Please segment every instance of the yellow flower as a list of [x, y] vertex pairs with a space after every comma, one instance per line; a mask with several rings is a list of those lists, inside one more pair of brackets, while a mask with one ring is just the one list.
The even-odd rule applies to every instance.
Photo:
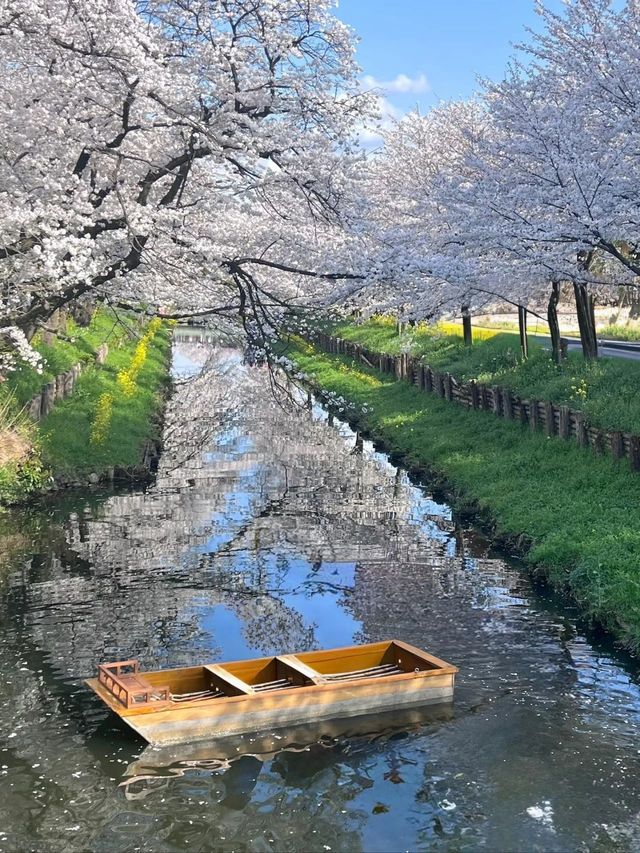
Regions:
[[126, 397], [131, 397], [135, 394], [137, 378], [147, 358], [149, 345], [157, 332], [162, 327], [162, 321], [155, 317], [148, 325], [145, 333], [138, 343], [135, 350], [130, 364], [128, 368], [119, 372], [117, 378], [118, 383], [122, 391]]
[[107, 437], [112, 417], [113, 396], [109, 393], [104, 393], [99, 398], [91, 429], [90, 440], [92, 444], [102, 444]]

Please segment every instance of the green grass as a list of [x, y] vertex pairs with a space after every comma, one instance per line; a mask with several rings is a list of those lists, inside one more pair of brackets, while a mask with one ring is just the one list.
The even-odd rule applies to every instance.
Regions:
[[[96, 311], [89, 327], [80, 327], [72, 319], [68, 320], [65, 336], [69, 341], [60, 338], [52, 345], [45, 344], [39, 332], [31, 343], [43, 358], [43, 372], [39, 373], [25, 364], [9, 375], [6, 385], [13, 393], [18, 403], [23, 406], [47, 383], [79, 362], [94, 363], [96, 349], [105, 342], [111, 347], [118, 346], [127, 336], [127, 332], [110, 309], [101, 308]], [[124, 316], [125, 321], [135, 323]]]
[[[59, 403], [40, 425], [43, 459], [55, 474], [67, 478], [82, 478], [91, 473], [102, 475], [110, 468], [133, 468], [140, 463], [142, 450], [147, 440], [156, 438], [158, 433], [158, 417], [163, 401], [162, 390], [168, 380], [168, 356], [170, 344], [168, 328], [163, 327], [156, 335], [149, 349], [147, 358], [137, 378], [135, 395], [127, 398], [117, 380], [117, 373], [129, 366], [137, 344], [137, 338], [121, 342], [120, 347], [111, 345], [106, 364], [90, 367], [81, 377], [72, 396]], [[105, 439], [97, 443], [91, 442], [91, 426], [102, 394], [111, 394], [113, 398], [113, 413]]]
[[361, 324], [343, 322], [333, 327], [334, 334], [346, 339], [358, 342], [374, 350], [394, 354], [408, 352], [420, 356], [435, 370], [448, 371], [461, 381], [475, 379], [480, 382], [507, 387], [525, 399], [549, 400], [584, 411], [589, 422], [604, 429], [617, 429], [640, 434], [640, 363], [618, 358], [602, 358], [595, 362], [586, 362], [580, 353], [571, 353], [559, 368], [552, 362], [549, 352], [533, 339], [530, 345], [530, 358], [525, 361], [521, 358], [518, 335], [502, 332], [487, 332], [470, 347], [465, 347], [451, 323], [443, 328], [419, 325], [398, 336], [394, 322], [386, 318], [376, 318]]
[[636, 325], [627, 325], [623, 326], [615, 324], [611, 324], [598, 329], [598, 336], [602, 338], [624, 341], [632, 341], [630, 342], [640, 341], [640, 328]]
[[[147, 357], [136, 379], [134, 395], [126, 396], [117, 380], [118, 372], [129, 368], [140, 337], [147, 325], [132, 315], [120, 314], [121, 323], [110, 309], [100, 308], [96, 312], [89, 327], [81, 328], [70, 320], [64, 335], [72, 340], [59, 339], [50, 347], [37, 338], [33, 343], [44, 357], [43, 374], [25, 365], [11, 375], [0, 387], [0, 429], [19, 429], [24, 433], [28, 419], [20, 410], [44, 384], [79, 362], [84, 362], [84, 369], [72, 396], [57, 403], [51, 414], [36, 425], [29, 422], [28, 439], [33, 449], [23, 461], [4, 464], [0, 469], [0, 505], [17, 502], [42, 489], [50, 474], [63, 481], [84, 480], [92, 472], [104, 477], [111, 468], [133, 470], [139, 465], [146, 441], [157, 438], [164, 389], [168, 380], [169, 328], [162, 325], [149, 346]], [[104, 440], [91, 442], [91, 428], [100, 398], [105, 393], [113, 396], [112, 416]], [[110, 348], [105, 365], [95, 365], [95, 351], [105, 341]]]
[[401, 453], [408, 461], [422, 465], [442, 475], [458, 499], [492, 520], [499, 535], [528, 542], [527, 561], [557, 586], [570, 591], [586, 614], [596, 619], [634, 650], [640, 651], [640, 573], [637, 566], [640, 549], [640, 477], [625, 466], [561, 440], [550, 439], [487, 413], [468, 410], [427, 394], [420, 394], [414, 387], [350, 361], [293, 344], [287, 353], [320, 388], [341, 396], [356, 408], [360, 423], [383, 440], [390, 450]]

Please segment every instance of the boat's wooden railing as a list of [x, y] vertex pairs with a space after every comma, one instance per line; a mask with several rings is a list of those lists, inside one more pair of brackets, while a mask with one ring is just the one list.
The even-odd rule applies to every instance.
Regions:
[[171, 700], [170, 686], [158, 686], [150, 685], [144, 678], [139, 675], [139, 664], [137, 660], [128, 660], [98, 665], [98, 679], [100, 684], [119, 702], [127, 708], [138, 707], [145, 704]]

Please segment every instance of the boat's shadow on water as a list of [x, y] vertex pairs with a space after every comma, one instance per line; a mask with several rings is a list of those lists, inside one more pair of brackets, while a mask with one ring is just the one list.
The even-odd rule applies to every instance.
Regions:
[[[401, 740], [411, 735], [430, 732], [454, 718], [453, 703], [444, 703], [434, 706], [425, 706], [351, 718], [331, 720], [262, 733], [250, 734], [164, 747], [147, 746], [128, 766], [119, 784], [126, 798], [132, 800], [141, 799], [171, 784], [171, 780], [184, 776], [190, 772], [207, 772], [224, 775], [224, 792], [219, 804], [235, 809], [243, 809], [249, 802], [263, 766], [269, 762], [271, 771], [280, 775], [284, 786], [297, 785], [324, 766], [328, 766], [355, 752], [361, 752], [392, 740]], [[116, 724], [124, 737], [126, 730], [125, 725], [112, 721], [110, 727], [113, 736]], [[105, 731], [95, 734], [103, 739]], [[128, 736], [132, 746], [134, 739]]]

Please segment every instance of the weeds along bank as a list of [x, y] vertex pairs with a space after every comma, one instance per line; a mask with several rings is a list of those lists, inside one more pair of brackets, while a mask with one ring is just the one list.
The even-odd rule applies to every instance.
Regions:
[[[0, 503], [16, 502], [46, 488], [110, 479], [115, 475], [134, 477], [144, 474], [144, 455], [159, 441], [161, 412], [169, 381], [170, 332], [168, 325], [156, 319], [143, 321], [135, 317], [101, 308], [95, 314], [89, 326], [83, 329], [70, 320], [62, 334], [50, 345], [38, 338], [34, 344], [44, 360], [41, 374], [32, 367], [24, 365], [0, 384]], [[25, 406], [45, 383], [79, 362], [84, 366], [72, 395], [57, 401], [52, 411], [37, 424], [26, 415]], [[108, 354], [103, 364], [96, 363], [96, 354], [106, 342]]]
[[[628, 465], [529, 430], [485, 412], [468, 410], [432, 395], [418, 393], [416, 388], [343, 357], [328, 355], [294, 337], [287, 348], [287, 355], [312, 384], [341, 399], [352, 420], [383, 441], [387, 449], [402, 455], [409, 467], [439, 475], [451, 490], [457, 508], [472, 510], [493, 526], [497, 536], [523, 550], [531, 568], [574, 596], [587, 616], [593, 617], [636, 652], [640, 651], [640, 587], [636, 557], [640, 551], [640, 475], [630, 472]], [[451, 370], [450, 364], [439, 366]]]

